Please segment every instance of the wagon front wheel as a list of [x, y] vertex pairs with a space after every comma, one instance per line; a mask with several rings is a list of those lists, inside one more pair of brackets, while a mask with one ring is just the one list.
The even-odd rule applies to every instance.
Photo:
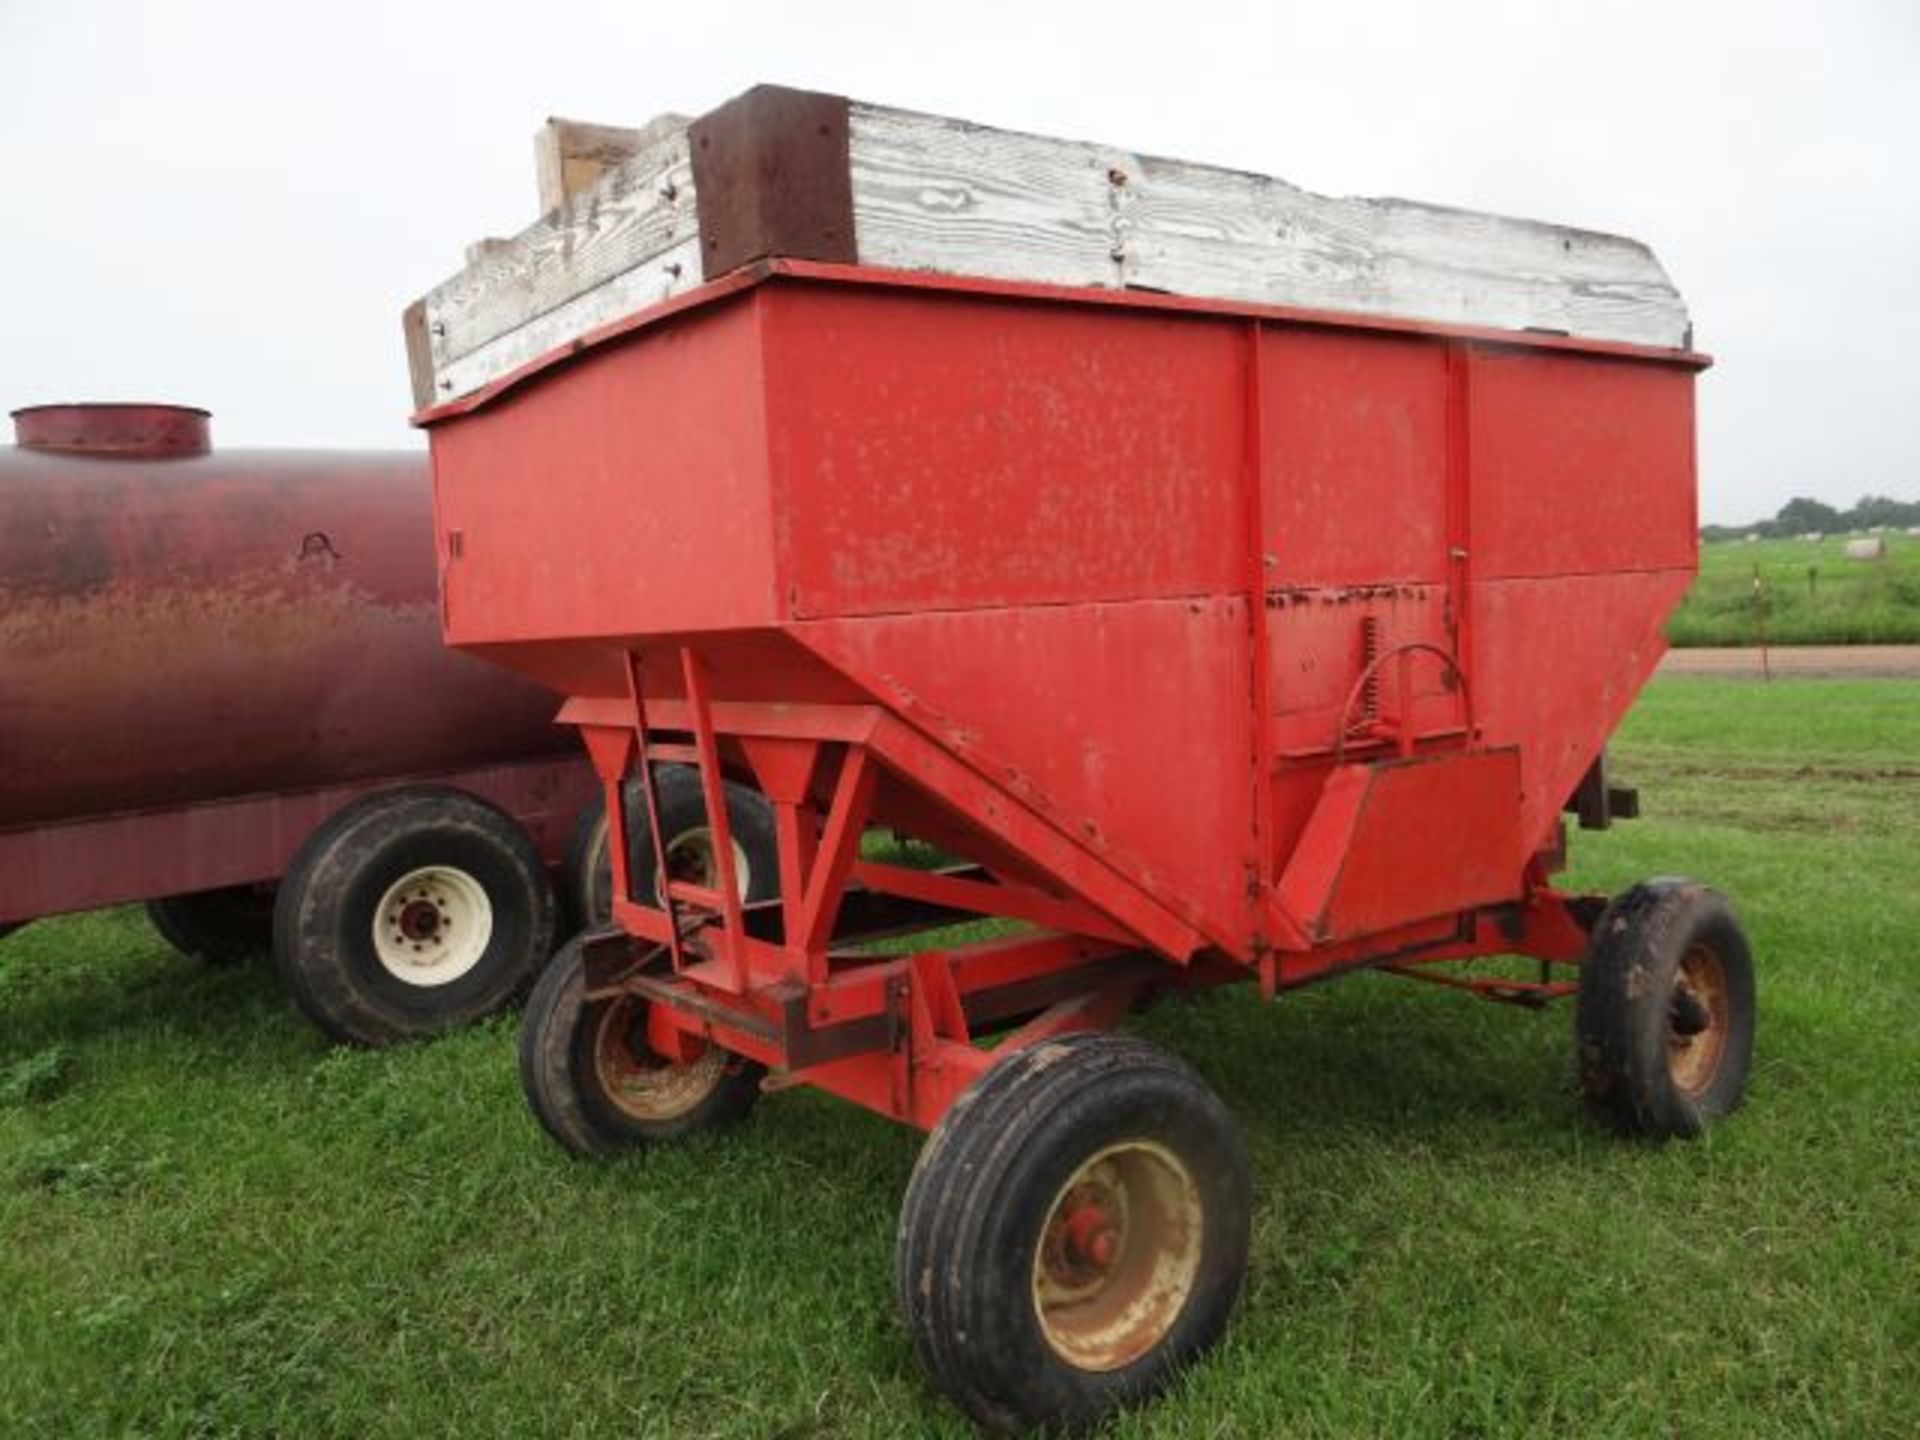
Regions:
[[1581, 973], [1575, 1014], [1582, 1089], [1589, 1108], [1602, 1122], [1623, 1133], [1655, 1139], [1695, 1136], [1740, 1105], [1750, 1068], [1755, 1028], [1755, 982], [1749, 946], [1724, 896], [1686, 880], [1664, 879], [1639, 884], [1615, 899], [1597, 922]]
[[655, 1054], [647, 1044], [645, 1003], [633, 997], [586, 1000], [584, 936], [577, 936], [560, 949], [543, 972], [525, 1007], [519, 1041], [519, 1064], [523, 1090], [532, 1113], [552, 1138], [577, 1155], [596, 1156], [674, 1140], [743, 1119], [757, 1098], [764, 1069], [713, 1044], [678, 1064]]
[[1187, 1066], [1137, 1039], [1088, 1033], [1037, 1045], [996, 1064], [959, 1099], [927, 1140], [903, 1204], [896, 1255], [899, 1298], [918, 1355], [937, 1385], [978, 1423], [997, 1430], [1082, 1426], [1156, 1392], [1179, 1366], [1218, 1340], [1238, 1296], [1249, 1244], [1250, 1182], [1245, 1153], [1223, 1104]]

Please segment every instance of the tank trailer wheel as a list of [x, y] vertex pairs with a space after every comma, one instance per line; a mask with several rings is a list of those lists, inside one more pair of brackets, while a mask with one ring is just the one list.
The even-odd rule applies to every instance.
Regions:
[[518, 998], [551, 951], [556, 921], [553, 888], [532, 842], [514, 819], [471, 794], [442, 787], [415, 787], [366, 797], [340, 810], [307, 839], [282, 882], [274, 913], [274, 950], [279, 972], [301, 1010], [336, 1041], [378, 1046], [428, 1034], [492, 1013]]
[[540, 976], [523, 1014], [519, 1042], [519, 1065], [523, 1090], [533, 1114], [550, 1136], [576, 1155], [595, 1156], [670, 1141], [742, 1120], [758, 1097], [764, 1068], [713, 1045], [683, 1063], [672, 1063], [653, 1053], [647, 1044], [645, 1003], [626, 997], [589, 1003], [584, 999], [585, 965], [580, 936], [564, 945]]
[[241, 885], [147, 901], [145, 908], [149, 922], [164, 941], [181, 954], [212, 964], [228, 965], [271, 952], [275, 895], [270, 886]]
[[1191, 1068], [1138, 1039], [1108, 1034], [1082, 1034], [1032, 1046], [997, 1063], [958, 1099], [926, 1141], [903, 1203], [896, 1248], [897, 1293], [917, 1353], [936, 1384], [975, 1421], [991, 1429], [1078, 1428], [1158, 1391], [1180, 1365], [1217, 1341], [1237, 1299], [1249, 1248], [1250, 1180], [1247, 1158], [1227, 1109]]
[[[670, 871], [675, 877], [711, 887], [715, 883], [713, 847], [697, 772], [682, 765], [662, 765], [657, 772], [656, 783]], [[772, 899], [778, 895], [778, 852], [771, 806], [759, 792], [731, 780], [724, 783], [734, 855], [735, 876], [743, 901]], [[582, 811], [570, 839], [563, 868], [565, 890], [580, 929], [606, 924], [611, 918], [612, 877], [609, 863], [604, 798], [596, 798]], [[653, 845], [644, 802], [637, 785], [630, 784], [624, 797], [631, 871], [636, 887], [635, 899], [646, 904], [657, 903]]]
[[1656, 1139], [1695, 1136], [1740, 1105], [1750, 1070], [1755, 1028], [1755, 982], [1749, 946], [1725, 898], [1686, 879], [1660, 879], [1639, 884], [1612, 901], [1597, 923], [1581, 974], [1576, 1009], [1576, 1029], [1582, 1090], [1588, 1106], [1602, 1122], [1621, 1133]]

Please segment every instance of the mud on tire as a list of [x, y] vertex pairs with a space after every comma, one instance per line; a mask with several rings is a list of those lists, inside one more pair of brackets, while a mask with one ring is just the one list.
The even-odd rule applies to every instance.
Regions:
[[1695, 1136], [1741, 1104], [1751, 1066], [1756, 1012], [1755, 982], [1749, 944], [1723, 895], [1684, 879], [1657, 879], [1636, 886], [1614, 899], [1596, 923], [1581, 974], [1576, 1009], [1576, 1036], [1582, 1092], [1589, 1109], [1603, 1123], [1620, 1133], [1655, 1139]]
[[903, 1202], [895, 1254], [898, 1297], [916, 1352], [935, 1383], [977, 1422], [995, 1431], [1082, 1427], [1158, 1391], [1180, 1366], [1218, 1340], [1236, 1301], [1249, 1253], [1249, 1165], [1229, 1114], [1204, 1082], [1182, 1062], [1134, 1038], [1086, 1033], [1036, 1045], [998, 1062], [957, 1100], [927, 1140]]

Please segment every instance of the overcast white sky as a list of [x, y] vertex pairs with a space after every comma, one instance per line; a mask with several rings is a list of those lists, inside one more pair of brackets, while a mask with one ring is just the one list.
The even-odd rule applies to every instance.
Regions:
[[1920, 495], [1920, 3], [1473, 3], [1021, 3], [517, 4], [0, 0], [0, 408], [65, 399], [167, 399], [212, 408], [219, 445], [413, 445], [399, 316], [407, 301], [454, 271], [469, 239], [517, 231], [536, 217], [529, 135], [548, 114], [634, 125], [667, 108], [698, 114], [761, 79], [1277, 175], [1324, 192], [1401, 195], [1619, 231], [1650, 241], [1691, 303], [1698, 343], [1719, 358], [1701, 389], [1703, 518], [1756, 519], [1798, 492], [1845, 504], [1866, 492]]

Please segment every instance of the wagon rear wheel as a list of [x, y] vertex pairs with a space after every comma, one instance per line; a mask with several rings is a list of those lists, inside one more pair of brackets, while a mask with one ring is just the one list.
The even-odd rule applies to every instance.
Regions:
[[1736, 1108], [1743, 1098], [1751, 1061], [1755, 1024], [1755, 985], [1749, 945], [1723, 896], [1685, 880], [1655, 880], [1632, 888], [1612, 902], [1595, 926], [1590, 953], [1581, 971], [1576, 1022], [1582, 1089], [1591, 1111], [1612, 1129], [1649, 1138], [1691, 1137]]
[[563, 1146], [579, 1155], [599, 1155], [675, 1140], [742, 1119], [757, 1099], [763, 1068], [713, 1045], [678, 1064], [655, 1054], [647, 1044], [645, 1003], [631, 997], [586, 1001], [583, 937], [574, 937], [555, 955], [533, 990], [523, 1014], [519, 1045], [520, 1076], [528, 1105], [544, 1129]]
[[926, 1142], [903, 1206], [897, 1245], [898, 1296], [917, 1352], [936, 1383], [977, 1422], [998, 1430], [1084, 1425], [1157, 1391], [1179, 1365], [1217, 1340], [1237, 1298], [1249, 1244], [1250, 1183], [1246, 1157], [1224, 1106], [1186, 1065], [1135, 1039], [1093, 1033], [1041, 1044], [998, 1063], [957, 1101]]
[[[715, 878], [712, 843], [698, 774], [682, 765], [660, 766], [656, 779], [670, 874], [711, 887]], [[733, 845], [736, 882], [744, 901], [772, 899], [778, 893], [778, 855], [771, 807], [762, 795], [748, 787], [728, 780], [724, 785]], [[569, 842], [564, 863], [564, 886], [578, 925], [583, 928], [607, 923], [611, 917], [612, 882], [604, 798], [597, 798], [582, 811]], [[656, 904], [653, 844], [644, 803], [636, 787], [629, 785], [625, 801], [629, 854], [637, 901]]]

